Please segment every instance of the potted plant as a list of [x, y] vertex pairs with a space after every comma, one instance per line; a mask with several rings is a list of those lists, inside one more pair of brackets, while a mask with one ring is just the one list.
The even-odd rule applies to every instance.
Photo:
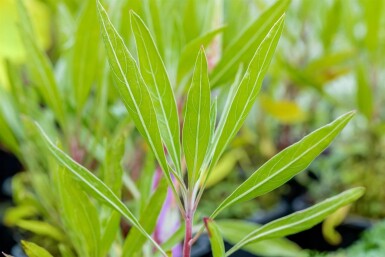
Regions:
[[[228, 256], [240, 249], [267, 240], [274, 240], [313, 226], [340, 208], [358, 199], [364, 192], [364, 188], [353, 188], [302, 211], [280, 218], [260, 227], [252, 227], [251, 231], [243, 230], [243, 236], [225, 253], [221, 230], [225, 230], [226, 225], [214, 219], [226, 208], [262, 195], [282, 185], [305, 168], [323, 151], [354, 116], [354, 112], [347, 113], [282, 151], [268, 161], [236, 188], [207, 218], [196, 220], [196, 212], [208, 179], [230, 142], [237, 134], [255, 101], [283, 28], [284, 13], [290, 1], [278, 1], [257, 19], [243, 34], [227, 47], [211, 71], [204, 47], [213, 38], [209, 36], [196, 39], [179, 59], [168, 52], [169, 47], [161, 44], [169, 41], [176, 45], [175, 38], [156, 34], [156, 41], [142, 19], [132, 10], [128, 16], [132, 32], [118, 28], [120, 5], [109, 5], [112, 20], [103, 5], [89, 0], [83, 9], [79, 37], [92, 25], [87, 18], [97, 14], [105, 50], [100, 56], [108, 59], [110, 68], [103, 67], [100, 73], [93, 69], [92, 78], [82, 79], [89, 82], [98, 77], [100, 85], [95, 90], [96, 97], [90, 100], [86, 97], [92, 89], [72, 88], [73, 98], [65, 109], [59, 99], [65, 99], [55, 81], [62, 68], [73, 76], [82, 76], [87, 73], [75, 74], [72, 61], [79, 60], [75, 52], [70, 61], [59, 66], [57, 76], [53, 71], [49, 61], [42, 51], [33, 44], [28, 50], [34, 62], [40, 65], [31, 67], [33, 77], [40, 85], [38, 92], [50, 111], [33, 102], [30, 110], [20, 102], [17, 108], [23, 108], [28, 117], [19, 119], [25, 135], [22, 151], [28, 172], [14, 181], [16, 202], [35, 208], [35, 213], [18, 209], [19, 216], [8, 214], [8, 220], [25, 230], [33, 231], [40, 245], [25, 241], [21, 242], [28, 256], [104, 256], [108, 254], [127, 256], [167, 256], [171, 254], [190, 257], [192, 245], [205, 230], [208, 234], [214, 256]], [[101, 119], [109, 116], [107, 107], [110, 102], [105, 98], [110, 74], [113, 79], [117, 94], [122, 101], [137, 132], [133, 132], [127, 119], [115, 121], [117, 128], [110, 128], [104, 119], [99, 122], [102, 129], [90, 132], [92, 122], [87, 115]], [[135, 148], [138, 152], [143, 151], [148, 159], [137, 182], [130, 176], [125, 176], [120, 162], [125, 151], [127, 133], [134, 133], [133, 140], [145, 144], [145, 149]], [[19, 2], [22, 36], [30, 41], [32, 31], [23, 5]], [[173, 86], [174, 81], [187, 96], [180, 116]], [[150, 4], [151, 27], [154, 33], [159, 33], [158, 25], [159, 6]], [[211, 87], [217, 87], [226, 100], [223, 106], [211, 99]], [[137, 60], [132, 54], [119, 32], [135, 41]], [[168, 238], [160, 236], [164, 228], [170, 229], [179, 224]], [[132, 198], [121, 199], [122, 182]], [[87, 107], [103, 104], [96, 113]], [[84, 45], [84, 37], [79, 49], [87, 50], [92, 44]], [[32, 113], [37, 109], [44, 111], [42, 116]], [[242, 62], [248, 63], [244, 70], [238, 68]], [[236, 222], [231, 222], [230, 228], [240, 228]], [[186, 38], [195, 36], [186, 30]], [[56, 144], [52, 141], [54, 137], [60, 141]], [[83, 142], [83, 132], [88, 141]], [[229, 91], [225, 84], [232, 84]], [[186, 18], [186, 25], [192, 20]], [[75, 121], [74, 128], [69, 121]]]

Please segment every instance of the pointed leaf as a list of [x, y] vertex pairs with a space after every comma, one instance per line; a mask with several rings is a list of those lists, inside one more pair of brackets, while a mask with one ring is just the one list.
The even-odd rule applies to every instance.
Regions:
[[52, 238], [58, 241], [64, 241], [65, 239], [63, 232], [56, 227], [48, 223], [43, 221], [33, 220], [18, 220], [15, 225], [20, 228], [31, 232], [37, 235], [39, 235]]
[[210, 241], [212, 252], [213, 257], [223, 257], [225, 256], [225, 252], [224, 243], [221, 233], [216, 223], [212, 220], [208, 218], [205, 218], [204, 221], [208, 234]]
[[81, 185], [84, 189], [95, 197], [102, 200], [106, 204], [112, 208], [117, 211], [131, 223], [135, 227], [137, 227], [139, 231], [146, 236], [163, 255], [166, 256], [164, 252], [160, 247], [145, 230], [140, 224], [136, 218], [128, 208], [120, 200], [102, 181], [91, 172], [76, 162], [50, 141], [50, 140], [39, 125], [35, 123], [36, 127], [49, 150], [59, 163], [65, 167], [73, 174], [78, 178]]
[[207, 60], [203, 48], [200, 49], [197, 59], [191, 85], [187, 97], [185, 108], [185, 113], [183, 129], [183, 147], [185, 155], [188, 174], [189, 184], [193, 185], [198, 177], [202, 163], [205, 157], [211, 136], [210, 119], [211, 100], [210, 99], [210, 88], [208, 74]]
[[279, 0], [261, 15], [237, 38], [224, 50], [223, 56], [220, 61], [214, 69], [211, 75], [211, 82], [214, 87], [217, 86], [233, 77], [237, 71], [240, 64], [249, 62], [253, 54], [264, 39], [269, 30], [284, 13], [289, 5], [290, 0]]
[[209, 32], [195, 39], [189, 43], [183, 48], [178, 65], [177, 81], [180, 82], [191, 72], [194, 66], [195, 55], [197, 51], [199, 51], [200, 47], [203, 46], [203, 47], [207, 47], [212, 40], [218, 35], [224, 31], [225, 27], [220, 27]]
[[[166, 197], [167, 191], [167, 182], [163, 179], [156, 190], [153, 194], [139, 220], [145, 230], [150, 234], [153, 232], [156, 226], [157, 220], [163, 206], [164, 201]], [[142, 247], [146, 241], [146, 239], [141, 233], [138, 229], [134, 228], [130, 230], [130, 231], [124, 243], [122, 255], [124, 257], [130, 257], [135, 255]]]
[[249, 200], [271, 191], [287, 182], [289, 180], [294, 176], [305, 169], [315, 158], [327, 148], [332, 141], [346, 125], [354, 115], [354, 112], [350, 112], [336, 119], [335, 121], [317, 130], [305, 137], [300, 141], [282, 151], [276, 155], [256, 171], [244, 182], [228, 197], [224, 200], [210, 217], [214, 217], [222, 210], [236, 203]]
[[[156, 115], [149, 91], [140, 73], [135, 60], [126, 47], [121, 37], [112, 24], [103, 6], [98, 1], [98, 11], [101, 29], [110, 66], [115, 78], [116, 86], [121, 98], [134, 122], [138, 130], [147, 141], [160, 165], [175, 195], [178, 196], [170, 174], [164, 152]], [[180, 174], [174, 173], [175, 177], [180, 181], [182, 181]]]
[[23, 240], [21, 241], [23, 249], [27, 255], [29, 257], [53, 257], [48, 251], [41, 247], [31, 242], [23, 241]]
[[296, 212], [292, 214], [271, 222], [259, 228], [248, 235], [226, 253], [226, 256], [228, 256], [245, 245], [268, 239], [283, 237], [289, 235], [308, 229], [319, 223], [329, 215], [342, 207], [355, 201], [364, 194], [365, 189], [361, 187], [357, 187], [346, 191], [336, 196], [327, 199], [311, 207], [301, 211]]
[[216, 131], [214, 137], [213, 145], [209, 148], [212, 155], [211, 168], [216, 165], [216, 163], [227, 146], [239, 130], [251, 109], [254, 103], [261, 86], [264, 77], [266, 73], [282, 31], [284, 20], [284, 15], [273, 26], [255, 53], [239, 85], [234, 85], [231, 89], [230, 93]]
[[100, 226], [98, 210], [89, 197], [84, 191], [80, 184], [66, 168], [61, 166], [57, 170], [54, 175], [56, 179], [55, 180], [59, 195], [59, 202], [60, 212], [66, 231], [70, 231], [68, 234], [75, 249], [79, 255], [92, 257], [95, 256], [100, 256]]
[[138, 15], [133, 12], [130, 12], [132, 30], [133, 30], [137, 46], [140, 68], [144, 81], [148, 87], [155, 109], [161, 136], [177, 170], [181, 173], [180, 158], [180, 143], [179, 139], [180, 133], [178, 114], [174, 95], [164, 64], [148, 29]]
[[69, 66], [71, 70], [72, 82], [76, 103], [76, 111], [81, 112], [88, 97], [98, 69], [99, 69], [98, 55], [99, 49], [99, 26], [97, 25], [96, 2], [91, 0], [88, 0], [83, 8], [74, 37], [74, 42], [71, 62]]
[[[247, 251], [258, 256], [269, 256], [274, 257], [278, 256], [283, 257], [296, 257], [309, 256], [305, 251], [302, 251], [300, 247], [291, 241], [285, 238], [275, 238], [252, 243], [251, 243], [241, 248]], [[221, 230], [223, 237], [226, 241], [233, 245], [237, 244], [240, 241], [247, 235], [260, 228], [262, 226], [253, 222], [241, 220], [217, 220], [216, 222]]]
[[55, 78], [52, 66], [48, 58], [43, 51], [39, 47], [35, 41], [32, 27], [26, 10], [21, 0], [18, 0], [18, 10], [20, 18], [20, 30], [23, 42], [27, 51], [29, 62], [29, 69], [32, 76], [33, 82], [38, 88], [40, 93], [47, 104], [54, 112], [58, 121], [64, 124], [65, 114], [64, 115], [63, 103]]

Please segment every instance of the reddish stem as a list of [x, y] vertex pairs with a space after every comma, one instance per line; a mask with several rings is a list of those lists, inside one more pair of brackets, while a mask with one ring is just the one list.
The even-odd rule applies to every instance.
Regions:
[[190, 199], [188, 199], [187, 208], [185, 218], [185, 238], [183, 246], [183, 257], [190, 257], [191, 253], [191, 244], [192, 236], [193, 216], [193, 211], [191, 207]]

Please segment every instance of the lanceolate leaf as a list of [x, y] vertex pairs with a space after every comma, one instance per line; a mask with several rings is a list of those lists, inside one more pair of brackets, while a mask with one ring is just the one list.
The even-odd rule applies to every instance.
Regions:
[[[156, 190], [151, 197], [146, 207], [139, 220], [143, 227], [148, 233], [152, 233], [156, 226], [157, 220], [163, 206], [164, 201], [166, 197], [167, 191], [167, 182], [163, 179]], [[135, 255], [142, 247], [146, 241], [146, 239], [138, 229], [134, 228], [130, 230], [130, 231], [124, 243], [122, 255], [124, 257], [130, 257]]]
[[[154, 153], [174, 192], [177, 197], [176, 189], [172, 182], [164, 152], [161, 138], [158, 126], [157, 118], [148, 89], [140, 73], [135, 60], [129, 52], [122, 39], [117, 32], [110, 21], [106, 12], [99, 2], [98, 5], [98, 11], [100, 19], [102, 33], [104, 40], [110, 66], [115, 78], [116, 86], [121, 98], [134, 122], [137, 128], [149, 144]], [[182, 180], [178, 173], [174, 173], [175, 177], [180, 181]]]
[[136, 218], [132, 213], [109, 188], [97, 177], [91, 172], [84, 167], [79, 164], [72, 159], [60, 149], [53, 144], [48, 137], [40, 127], [37, 123], [36, 126], [41, 135], [42, 138], [50, 151], [60, 164], [67, 168], [68, 170], [78, 178], [81, 186], [91, 194], [95, 197], [102, 200], [106, 204], [112, 208], [117, 211], [131, 223], [135, 227], [153, 243], [164, 256], [166, 255], [159, 245], [154, 241], [151, 237], [140, 224]]
[[211, 105], [210, 94], [210, 88], [208, 74], [207, 60], [203, 49], [201, 49], [198, 54], [194, 72], [190, 89], [187, 97], [183, 130], [183, 145], [188, 173], [189, 183], [192, 187], [198, 177], [201, 166], [205, 157], [211, 135], [210, 112]]
[[212, 158], [211, 167], [214, 167], [220, 156], [241, 127], [254, 103], [261, 86], [263, 79], [271, 60], [283, 28], [284, 16], [282, 16], [274, 25], [255, 53], [239, 85], [234, 85], [231, 90], [228, 100], [225, 105], [219, 124], [214, 136], [213, 144], [210, 148], [210, 156], [214, 156]]
[[207, 230], [210, 241], [212, 252], [213, 257], [223, 257], [225, 256], [225, 252], [224, 243], [221, 233], [216, 223], [212, 220], [208, 218], [204, 218], [204, 222]]
[[[242, 249], [247, 251], [258, 256], [285, 257], [303, 257], [308, 255], [305, 250], [303, 250], [297, 245], [291, 241], [285, 238], [275, 238], [256, 242], [248, 244], [242, 247]], [[233, 245], [237, 244], [240, 241], [246, 236], [256, 230], [262, 226], [253, 222], [241, 220], [217, 220], [216, 223], [220, 228], [223, 238], [228, 242]]]
[[66, 231], [70, 231], [69, 236], [78, 255], [87, 257], [100, 256], [100, 248], [101, 244], [100, 239], [100, 229], [99, 214], [98, 210], [92, 201], [80, 186], [78, 181], [74, 178], [72, 174], [63, 167], [59, 167], [55, 173], [56, 185], [58, 189], [60, 212]]
[[159, 123], [160, 134], [177, 170], [181, 175], [180, 158], [180, 143], [179, 138], [180, 134], [178, 114], [174, 94], [163, 62], [148, 29], [138, 15], [131, 11], [131, 25], [136, 41], [141, 73], [150, 93], [151, 98], [153, 102], [157, 118]]
[[224, 50], [223, 56], [220, 61], [214, 69], [211, 76], [211, 82], [214, 87], [219, 85], [222, 83], [227, 81], [234, 76], [240, 64], [249, 62], [251, 57], [260, 44], [263, 40], [270, 29], [285, 12], [291, 0], [279, 0], [267, 10], [256, 20], [236, 39]]
[[289, 235], [308, 229], [319, 223], [329, 215], [343, 206], [347, 205], [355, 201], [363, 195], [365, 190], [364, 188], [358, 187], [346, 191], [336, 196], [330, 198], [324, 201], [302, 211], [297, 212], [269, 223], [259, 228], [248, 235], [226, 253], [227, 257], [242, 247], [248, 244], [268, 239], [283, 237]]
[[55, 80], [53, 69], [50, 62], [48, 58], [41, 49], [40, 49], [35, 41], [32, 28], [28, 16], [26, 9], [23, 5], [21, 0], [18, 0], [18, 8], [20, 19], [20, 31], [26, 50], [28, 54], [29, 62], [30, 63], [29, 68], [32, 76], [33, 82], [37, 87], [44, 100], [47, 104], [52, 109], [60, 123], [64, 124], [64, 111], [63, 107], [65, 106], [61, 98], [57, 84]]
[[228, 197], [221, 203], [211, 216], [214, 217], [225, 208], [236, 203], [249, 200], [271, 191], [287, 182], [289, 180], [294, 176], [305, 169], [320, 153], [325, 150], [332, 141], [353, 117], [354, 112], [350, 112], [335, 120], [335, 121], [317, 130], [305, 137], [300, 141], [282, 151], [272, 158], [256, 171], [244, 182]]
[[53, 257], [48, 251], [41, 247], [31, 242], [23, 241], [21, 241], [22, 245], [23, 248], [28, 257]]
[[96, 2], [92, 0], [87, 0], [80, 17], [74, 39], [74, 44], [72, 54], [72, 61], [69, 66], [71, 70], [72, 82], [76, 104], [76, 111], [81, 112], [90, 92], [93, 81], [94, 81], [97, 69], [101, 67], [98, 64], [99, 40], [99, 27], [97, 23], [96, 6]]

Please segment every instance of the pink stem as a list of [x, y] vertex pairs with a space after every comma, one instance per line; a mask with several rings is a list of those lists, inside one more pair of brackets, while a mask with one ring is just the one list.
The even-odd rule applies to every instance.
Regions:
[[191, 253], [191, 242], [192, 236], [193, 216], [193, 210], [192, 210], [190, 201], [188, 200], [186, 213], [185, 218], [185, 238], [183, 246], [183, 257], [190, 257]]

